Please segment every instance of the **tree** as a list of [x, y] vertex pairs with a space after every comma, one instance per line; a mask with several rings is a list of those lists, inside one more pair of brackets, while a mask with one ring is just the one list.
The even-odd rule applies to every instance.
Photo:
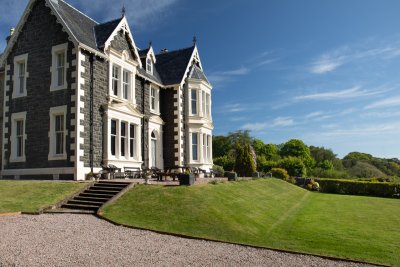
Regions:
[[256, 170], [256, 168], [250, 151], [251, 149], [249, 144], [242, 146], [237, 144], [236, 151], [235, 170], [238, 174], [239, 176], [246, 177], [251, 177]]
[[306, 176], [307, 172], [307, 169], [305, 165], [301, 159], [297, 157], [292, 157], [290, 156], [285, 158], [278, 162], [278, 167], [287, 170], [287, 171], [290, 176], [294, 176], [301, 177]]
[[213, 158], [221, 157], [224, 156], [228, 155], [229, 151], [233, 148], [228, 137], [222, 136], [213, 136], [212, 142], [213, 150]]
[[323, 147], [320, 147], [310, 146], [310, 153], [313, 158], [316, 162], [317, 164], [326, 160], [331, 161], [333, 162], [337, 157], [337, 155], [333, 153], [334, 152], [330, 149], [327, 149]]
[[312, 157], [311, 156], [309, 146], [305, 145], [303, 141], [296, 139], [292, 139], [285, 143], [280, 151], [280, 153], [283, 158], [288, 157], [296, 157], [301, 159], [306, 167], [310, 169], [314, 164], [315, 163]]

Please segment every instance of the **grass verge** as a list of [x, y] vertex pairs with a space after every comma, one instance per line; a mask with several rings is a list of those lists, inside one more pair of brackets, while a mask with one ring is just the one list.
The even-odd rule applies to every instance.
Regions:
[[252, 181], [244, 181], [187, 187], [137, 186], [123, 196], [115, 203], [105, 208], [103, 215], [108, 219], [122, 224], [154, 230], [244, 244], [316, 254], [392, 265], [400, 265], [400, 230], [400, 200], [368, 197], [312, 193], [277, 179], [261, 179]]
[[66, 198], [86, 185], [85, 183], [65, 182], [57, 182], [25, 181], [0, 181], [0, 213], [9, 213], [22, 211], [23, 212], [37, 212], [41, 209], [58, 202]]

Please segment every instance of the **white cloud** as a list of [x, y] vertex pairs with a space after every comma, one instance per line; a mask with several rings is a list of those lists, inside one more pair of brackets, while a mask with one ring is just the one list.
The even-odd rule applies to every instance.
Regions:
[[361, 97], [366, 96], [377, 95], [387, 91], [387, 90], [383, 89], [371, 90], [367, 90], [363, 89], [359, 86], [355, 86], [353, 87], [348, 89], [337, 91], [333, 91], [317, 93], [298, 96], [295, 97], [294, 100], [328, 100], [343, 99], [347, 99]]
[[365, 107], [365, 109], [385, 108], [391, 107], [400, 106], [400, 96], [396, 96], [394, 97], [388, 98], [381, 100], [375, 102]]
[[262, 131], [270, 128], [281, 127], [285, 127], [289, 126], [294, 125], [294, 120], [290, 117], [278, 117], [273, 120], [274, 121], [266, 122], [248, 123], [243, 125], [241, 128], [244, 129], [256, 132]]
[[215, 72], [208, 75], [208, 78], [212, 84], [221, 84], [221, 83], [234, 80], [234, 77], [237, 76], [243, 76], [249, 73], [250, 71], [250, 69], [242, 66], [242, 67], [235, 69], [231, 70], [221, 71]]
[[371, 41], [361, 43], [350, 46], [343, 46], [321, 55], [315, 61], [311, 63], [310, 72], [316, 74], [322, 74], [326, 73], [331, 72], [342, 66], [356, 61], [372, 59], [378, 58], [391, 59], [400, 56], [400, 43], [397, 41], [392, 41], [383, 40], [377, 41], [371, 43]]
[[325, 113], [321, 111], [316, 111], [318, 112], [313, 112], [306, 115], [305, 118], [308, 119], [319, 117], [323, 115]]
[[400, 129], [400, 123], [396, 121], [397, 122], [384, 123], [380, 123], [365, 125], [357, 125], [357, 127], [342, 129], [338, 129], [336, 130], [319, 133], [316, 134], [319, 136], [331, 137], [344, 136], [366, 136], [386, 133], [397, 133]]

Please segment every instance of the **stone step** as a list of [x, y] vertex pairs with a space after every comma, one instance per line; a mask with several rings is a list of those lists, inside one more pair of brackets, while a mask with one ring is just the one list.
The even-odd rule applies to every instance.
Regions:
[[122, 190], [117, 190], [101, 189], [90, 188], [86, 190], [85, 189], [84, 193], [88, 193], [103, 194], [110, 194], [114, 195], [119, 193]]
[[112, 190], [119, 190], [119, 191], [123, 190], [126, 186], [119, 186], [103, 185], [95, 185], [89, 188], [90, 189], [95, 189]]
[[99, 197], [88, 197], [79, 195], [80, 196], [75, 197], [73, 200], [91, 201], [97, 202], [101, 202], [103, 203], [109, 200], [111, 198]]
[[78, 200], [72, 199], [74, 200], [70, 200], [65, 204], [71, 204], [84, 205], [97, 206], [99, 207], [103, 205], [105, 203], [103, 202], [87, 201]]
[[131, 184], [131, 182], [113, 182], [105, 181], [101, 181], [95, 184], [96, 185], [103, 185], [118, 186], [127, 186]]
[[88, 192], [84, 192], [78, 195], [81, 196], [85, 197], [106, 198], [111, 198], [116, 195], [112, 193], [113, 194], [107, 193], [108, 194], [102, 193], [94, 193]]
[[62, 208], [58, 208], [56, 209], [52, 209], [44, 211], [45, 213], [62, 214], [66, 213], [71, 214], [93, 214], [97, 212], [94, 210], [88, 210], [74, 209]]
[[97, 211], [99, 208], [99, 206], [88, 205], [78, 204], [65, 204], [60, 207], [63, 208], [64, 208], [76, 210], [88, 210]]

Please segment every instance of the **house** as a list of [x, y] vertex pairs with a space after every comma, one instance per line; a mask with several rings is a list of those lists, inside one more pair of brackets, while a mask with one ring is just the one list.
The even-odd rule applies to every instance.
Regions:
[[155, 167], [162, 168], [183, 165], [208, 169], [212, 168], [212, 131], [211, 98], [212, 88], [204, 73], [196, 43], [184, 49], [155, 53], [151, 45], [145, 49], [139, 49], [136, 45], [126, 17], [103, 23], [98, 23], [62, 0], [31, 0], [11, 36], [0, 60], [0, 68], [4, 69], [4, 87], [2, 147], [2, 177], [6, 179], [30, 179], [83, 180], [88, 173], [100, 171], [102, 165], [114, 164], [118, 167]]

